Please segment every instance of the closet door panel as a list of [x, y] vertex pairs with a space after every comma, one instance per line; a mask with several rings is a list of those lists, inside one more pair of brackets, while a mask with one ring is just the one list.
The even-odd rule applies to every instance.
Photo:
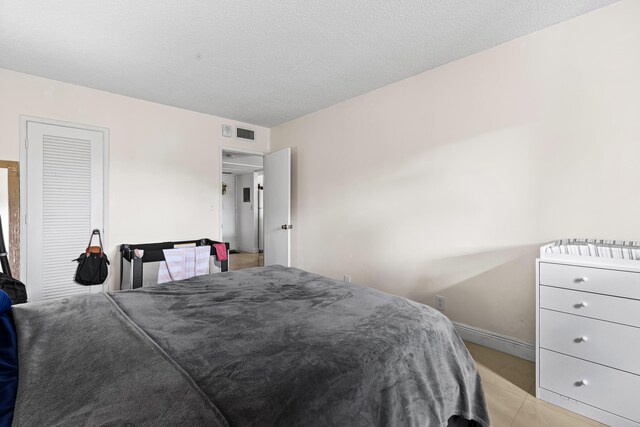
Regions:
[[87, 246], [93, 228], [103, 229], [104, 193], [104, 172], [103, 167], [104, 145], [104, 134], [98, 131], [33, 122], [27, 124], [28, 143], [27, 154], [27, 283], [30, 301], [44, 300], [91, 292], [91, 287], [78, 285], [73, 281], [77, 262], [72, 262]]

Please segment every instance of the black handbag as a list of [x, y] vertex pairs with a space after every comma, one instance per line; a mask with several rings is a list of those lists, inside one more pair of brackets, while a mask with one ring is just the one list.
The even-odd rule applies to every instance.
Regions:
[[0, 273], [0, 289], [4, 291], [10, 298], [14, 304], [19, 304], [27, 302], [27, 294], [26, 289], [24, 284], [18, 280], [5, 273]]
[[[97, 229], [92, 232], [88, 246], [85, 252], [81, 254], [78, 258], [73, 261], [78, 261], [78, 265], [75, 277], [75, 282], [79, 284], [88, 286], [102, 284], [106, 280], [108, 273], [108, 266], [110, 263], [106, 255], [103, 251], [103, 247], [100, 233]], [[98, 235], [100, 246], [90, 246], [94, 235]]]

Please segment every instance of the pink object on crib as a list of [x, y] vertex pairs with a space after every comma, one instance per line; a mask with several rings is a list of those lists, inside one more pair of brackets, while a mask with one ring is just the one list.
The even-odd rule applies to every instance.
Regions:
[[225, 243], [214, 243], [213, 245], [215, 249], [216, 253], [216, 258], [220, 261], [226, 261], [228, 258], [227, 252], [226, 245]]

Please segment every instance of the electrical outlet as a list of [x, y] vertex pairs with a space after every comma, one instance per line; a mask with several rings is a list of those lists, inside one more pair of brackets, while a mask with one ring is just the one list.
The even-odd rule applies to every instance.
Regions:
[[443, 312], [445, 311], [446, 305], [446, 301], [445, 297], [438, 295], [436, 295], [435, 298], [435, 308]]
[[349, 283], [351, 282], [351, 279], [349, 275], [344, 275], [343, 278], [344, 282]]

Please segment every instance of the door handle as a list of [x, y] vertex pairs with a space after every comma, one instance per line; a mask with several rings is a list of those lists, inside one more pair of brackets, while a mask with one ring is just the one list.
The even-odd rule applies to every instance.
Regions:
[[286, 230], [291, 230], [293, 227], [294, 226], [289, 224], [289, 225], [286, 224], [281, 226], [281, 229]]

